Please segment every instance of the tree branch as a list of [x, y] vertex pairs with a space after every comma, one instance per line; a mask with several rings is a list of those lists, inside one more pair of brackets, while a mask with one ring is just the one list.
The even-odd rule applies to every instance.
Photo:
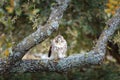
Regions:
[[109, 20], [107, 21], [106, 25], [108, 25], [108, 28], [104, 30], [100, 36], [94, 49], [97, 50], [101, 51], [98, 49], [104, 50], [106, 46], [106, 44], [110, 36], [113, 35], [113, 34], [118, 27], [118, 26], [120, 23], [120, 9], [118, 9], [118, 10], [114, 16]]
[[55, 1], [59, 4], [57, 5], [56, 6], [51, 8], [51, 13], [48, 20], [45, 25], [41, 26], [42, 25], [37, 26], [40, 27], [34, 32], [22, 40], [18, 45], [13, 48], [11, 53], [10, 54], [6, 63], [7, 63], [4, 69], [2, 69], [4, 68], [0, 69], [0, 72], [5, 73], [5, 72], [9, 72], [9, 68], [10, 69], [12, 68], [10, 67], [18, 61], [20, 61], [27, 51], [29, 50], [36, 45], [40, 43], [53, 33], [54, 31], [58, 29], [59, 25], [59, 22], [63, 15], [63, 13], [66, 9], [70, 0], [57, 0]]
[[[10, 72], [34, 72], [49, 71], [61, 72], [65, 72], [69, 70], [70, 69], [78, 67], [82, 67], [86, 65], [91, 66], [89, 65], [93, 65], [100, 64], [103, 60], [105, 55], [107, 42], [110, 36], [112, 36], [115, 31], [116, 29], [117, 31], [118, 26], [120, 23], [120, 11], [118, 12], [117, 12], [115, 16], [114, 16], [106, 23], [109, 27], [103, 31], [97, 42], [97, 43], [93, 50], [92, 50], [87, 53], [83, 53], [69, 56], [70, 57], [64, 58], [62, 59], [57, 62], [55, 62], [52, 60], [45, 59], [43, 60], [26, 60], [18, 61], [11, 67]], [[3, 69], [5, 65], [6, 67], [6, 61], [3, 60], [3, 62], [1, 59], [0, 64], [0, 70], [2, 70], [2, 67]]]
[[9, 61], [13, 63], [21, 59], [22, 59], [22, 58], [29, 49], [30, 51], [30, 49], [44, 40], [49, 36], [50, 36], [53, 31], [57, 30], [59, 26], [59, 22], [63, 15], [63, 13], [66, 9], [68, 5], [68, 2], [71, 0], [55, 0], [59, 2], [62, 1], [63, 1], [63, 4], [57, 5], [59, 6], [53, 7], [51, 9], [51, 13], [47, 22], [44, 26], [39, 25], [39, 27], [35, 32], [31, 34], [22, 41], [16, 46], [13, 48], [13, 52], [9, 57]]
[[43, 60], [23, 60], [19, 62], [16, 63], [10, 71], [11, 72], [35, 72], [50, 71], [60, 72], [64, 72], [68, 71], [68, 70], [73, 68], [82, 67], [88, 65], [88, 66], [93, 65], [100, 64], [103, 60], [105, 55], [106, 47], [107, 42], [110, 36], [114, 34], [112, 33], [116, 32], [114, 31], [117, 30], [118, 26], [120, 23], [120, 14], [116, 14], [113, 18], [108, 21], [107, 24], [109, 26], [107, 30], [106, 28], [102, 33], [94, 49], [87, 53], [83, 53], [69, 56], [70, 57], [64, 58], [62, 59], [57, 62], [55, 62], [52, 60], [45, 59]]
[[61, 59], [58, 63], [54, 62], [54, 60], [46, 60], [48, 59], [44, 60], [24, 60], [21, 62], [20, 63], [19, 67], [18, 65], [12, 68], [13, 70], [10, 71], [13, 72], [19, 72], [18, 68], [19, 70], [20, 68], [20, 72], [38, 72], [47, 71], [62, 72], [66, 72], [71, 69], [74, 68], [78, 67], [82, 67], [86, 65], [88, 65], [88, 66], [92, 64], [99, 64], [103, 56], [98, 54], [94, 55], [95, 53], [92, 51], [90, 51], [90, 52], [82, 54], [80, 54], [72, 55], [66, 58]]
[[[91, 52], [80, 54], [72, 55], [66, 58], [64, 58], [58, 61], [59, 62], [54, 62], [54, 60], [45, 59], [43, 60], [23, 60], [14, 64], [10, 70], [10, 72], [17, 72], [15, 73], [20, 72], [38, 72], [47, 71], [62, 72], [66, 72], [71, 69], [73, 68], [82, 67], [86, 65], [89, 65], [87, 66], [92, 65], [99, 64], [102, 60], [104, 55], [102, 54], [97, 54], [93, 51], [89, 51]], [[4, 65], [4, 61], [3, 64], [1, 65]]]

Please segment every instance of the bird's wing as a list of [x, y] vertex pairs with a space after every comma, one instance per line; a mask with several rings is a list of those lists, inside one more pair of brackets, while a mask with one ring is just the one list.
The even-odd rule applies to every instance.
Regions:
[[50, 46], [48, 54], [48, 58], [49, 57], [51, 56], [51, 52], [52, 46]]

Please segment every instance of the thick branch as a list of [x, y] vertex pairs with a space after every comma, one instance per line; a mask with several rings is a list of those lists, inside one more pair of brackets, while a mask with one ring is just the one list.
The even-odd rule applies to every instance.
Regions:
[[[115, 31], [116, 29], [117, 31], [118, 26], [120, 23], [120, 13], [118, 12], [114, 17], [107, 22], [107, 24], [109, 27], [103, 31], [94, 49], [87, 53], [78, 54], [69, 56], [69, 57], [62, 59], [55, 63], [53, 60], [25, 60], [17, 62], [11, 67], [10, 72], [35, 72], [48, 71], [65, 72], [70, 69], [77, 67], [82, 67], [86, 65], [90, 66], [91, 65], [100, 64], [104, 58], [106, 49], [106, 45], [109, 38]], [[6, 61], [1, 61], [0, 66], [0, 70], [3, 70], [4, 67], [6, 67]], [[18, 51], [20, 54], [26, 52], [26, 50], [22, 50], [24, 51], [22, 52], [17, 49], [14, 50], [18, 50]], [[21, 49], [19, 46], [17, 47]], [[51, 18], [48, 19], [51, 20]], [[28, 47], [27, 49], [29, 49]]]
[[[57, 62], [54, 62], [54, 60], [47, 60], [49, 59], [43, 60], [25, 60], [18, 62], [11, 68], [10, 72], [35, 72], [50, 71], [61, 72], [65, 72], [69, 70], [70, 69], [77, 67], [82, 67], [86, 65], [88, 65], [88, 66], [92, 64], [93, 65], [98, 64], [102, 61], [103, 57], [104, 54], [97, 54], [95, 55], [94, 51], [89, 51], [91, 52], [80, 54], [72, 55], [66, 58], [64, 58]], [[3, 64], [4, 66], [4, 63]]]
[[[108, 26], [109, 24], [109, 28], [103, 31], [103, 32], [98, 40], [98, 41], [95, 48], [89, 52], [87, 53], [78, 54], [69, 56], [69, 57], [62, 59], [55, 63], [53, 60], [24, 60], [16, 63], [13, 67], [10, 72], [35, 72], [50, 71], [61, 72], [65, 72], [69, 70], [70, 69], [78, 67], [82, 67], [88, 65], [88, 66], [93, 65], [99, 64], [103, 61], [105, 54], [106, 44], [108, 40], [108, 39], [115, 31], [120, 23], [120, 14], [115, 15], [112, 19], [110, 19], [107, 24]], [[4, 66], [4, 61], [3, 64]]]
[[71, 0], [56, 0], [56, 1], [60, 2], [58, 1], [63, 1], [63, 4], [61, 4], [55, 7], [52, 7], [51, 10], [52, 10], [48, 20], [46, 24], [43, 26], [39, 25], [39, 27], [35, 32], [31, 34], [22, 41], [16, 46], [13, 48], [13, 53], [10, 55], [9, 60], [9, 61], [13, 63], [17, 61], [18, 60], [22, 59], [22, 58], [29, 49], [30, 49], [41, 42], [49, 36], [51, 35], [51, 33], [57, 29], [58, 29], [59, 25], [59, 22], [63, 15], [63, 13], [66, 9], [68, 5], [68, 2]]
[[51, 8], [51, 13], [48, 20], [45, 25], [41, 26], [40, 24], [39, 27], [35, 32], [34, 32], [25, 38], [16, 46], [12, 49], [12, 53], [11, 51], [9, 58], [8, 56], [7, 65], [6, 63], [7, 66], [5, 70], [0, 69], [0, 72], [4, 72], [3, 73], [6, 71], [9, 72], [9, 70], [13, 64], [14, 64], [18, 61], [22, 59], [22, 58], [28, 50], [29, 50], [33, 47], [41, 42], [49, 36], [56, 30], [57, 30], [59, 26], [59, 22], [63, 15], [63, 13], [66, 9], [70, 0], [55, 0], [58, 2], [58, 6], [57, 4], [56, 6]]
[[36, 71], [34, 72], [39, 71], [37, 72], [45, 71], [49, 71], [64, 72], [70, 69], [77, 67], [82, 67], [86, 65], [90, 66], [91, 65], [100, 64], [103, 60], [105, 55], [106, 47], [107, 42], [110, 36], [114, 34], [112, 33], [116, 32], [114, 31], [117, 30], [118, 26], [120, 23], [120, 14], [118, 11], [115, 16], [108, 21], [107, 24], [109, 27], [103, 31], [94, 49], [87, 53], [78, 54], [69, 56], [69, 57], [62, 59], [57, 63], [54, 63], [54, 61], [46, 60], [33, 60], [31, 61], [27, 60], [29, 61], [24, 60], [20, 63], [21, 65], [22, 66], [14, 67], [14, 70], [11, 71], [16, 72], [18, 71], [15, 69], [22, 68], [23, 72], [32, 72]]
[[107, 21], [106, 25], [108, 25], [108, 28], [103, 31], [98, 40], [96, 46], [95, 44], [94, 50], [100, 53], [103, 52], [101, 53], [105, 53], [106, 47], [107, 42], [110, 36], [112, 36], [114, 32], [115, 32], [118, 27], [118, 26], [120, 23], [120, 14], [119, 10], [120, 12], [120, 8], [117, 13], [116, 11], [115, 17], [114, 15], [110, 20]]

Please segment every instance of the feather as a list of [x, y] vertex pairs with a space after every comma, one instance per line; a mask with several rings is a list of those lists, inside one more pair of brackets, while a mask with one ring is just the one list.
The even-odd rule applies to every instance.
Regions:
[[51, 50], [52, 46], [50, 46], [49, 53], [48, 52], [48, 57], [52, 56], [51, 55]]

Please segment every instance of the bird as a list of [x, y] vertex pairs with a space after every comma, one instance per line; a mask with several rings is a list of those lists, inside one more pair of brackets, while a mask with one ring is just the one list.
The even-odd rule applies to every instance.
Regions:
[[51, 41], [51, 45], [48, 53], [48, 57], [51, 59], [55, 59], [54, 60], [56, 63], [59, 59], [64, 58], [66, 57], [67, 47], [67, 42], [62, 35], [58, 34], [60, 35], [58, 35], [52, 40]]

